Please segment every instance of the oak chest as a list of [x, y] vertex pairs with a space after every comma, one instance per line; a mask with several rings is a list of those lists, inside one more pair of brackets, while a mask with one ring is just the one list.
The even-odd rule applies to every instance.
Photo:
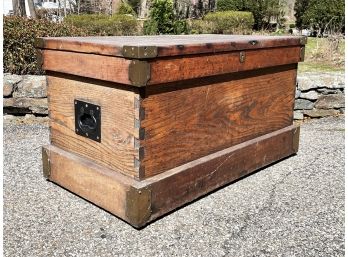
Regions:
[[306, 37], [286, 37], [215, 35], [177, 36], [46, 38], [37, 39], [37, 46], [42, 68], [47, 72], [50, 127], [50, 145], [43, 147], [43, 172], [47, 179], [54, 182], [105, 209], [136, 227], [140, 227], [160, 216], [215, 189], [271, 163], [296, 153], [299, 141], [299, 128], [293, 125], [293, 113], [297, 63], [303, 60]]

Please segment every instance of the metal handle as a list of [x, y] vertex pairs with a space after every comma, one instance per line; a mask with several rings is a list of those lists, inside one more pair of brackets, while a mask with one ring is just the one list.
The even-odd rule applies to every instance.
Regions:
[[80, 113], [80, 115], [78, 117], [78, 124], [81, 130], [86, 133], [94, 132], [97, 128], [97, 121], [94, 115], [93, 109], [92, 111], [91, 109], [89, 113]]
[[75, 110], [75, 133], [98, 142], [101, 142], [101, 110], [100, 106], [82, 101], [78, 100], [74, 100]]

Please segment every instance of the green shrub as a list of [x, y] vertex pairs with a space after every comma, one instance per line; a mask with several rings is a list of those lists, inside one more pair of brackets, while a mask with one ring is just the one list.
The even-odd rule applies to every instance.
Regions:
[[119, 7], [118, 12], [118, 14], [127, 14], [131, 15], [135, 17], [136, 16], [136, 12], [133, 10], [132, 6], [127, 3], [123, 2], [122, 2]]
[[188, 33], [188, 25], [186, 20], [181, 20], [176, 17], [174, 13], [173, 0], [152, 0], [150, 10], [150, 19], [144, 23], [143, 33], [146, 35], [165, 34], [184, 34]]
[[242, 33], [243, 34], [250, 33], [254, 23], [254, 19], [252, 13], [248, 12], [228, 11], [224, 11], [226, 12], [222, 12], [208, 13], [205, 17], [204, 15], [203, 21], [211, 24], [212, 29], [211, 33], [226, 34]]
[[158, 34], [158, 26], [157, 21], [151, 19], [149, 20], [144, 21], [143, 30], [143, 34], [146, 35], [154, 35]]
[[[247, 11], [253, 13], [254, 23], [254, 29], [260, 30], [263, 29], [268, 29], [270, 25], [270, 21], [275, 17], [278, 21], [284, 14], [285, 2], [282, 0], [223, 0], [217, 0], [217, 11]], [[282, 23], [279, 20], [278, 23]], [[309, 1], [307, 0], [301, 0], [304, 1]], [[326, 1], [332, 1], [328, 0]]]
[[134, 35], [138, 34], [138, 24], [137, 19], [129, 15], [114, 15], [112, 16], [96, 14], [86, 14], [82, 15], [68, 15], [63, 21], [79, 28], [87, 30], [89, 35], [104, 36], [113, 36], [130, 35]]
[[86, 36], [86, 31], [75, 27], [71, 25], [62, 23], [55, 23], [40, 19], [41, 20], [37, 20], [13, 16], [3, 16], [3, 33], [4, 37], [3, 46], [3, 52], [4, 72], [7, 72], [17, 74], [41, 74], [43, 73], [41, 69], [37, 64], [36, 51], [34, 45], [35, 38], [40, 37], [45, 37], [49, 36], [53, 37], [68, 36]]
[[245, 7], [245, 0], [218, 0], [217, 3], [217, 11], [236, 11], [243, 10]]
[[193, 34], [209, 34], [213, 33], [214, 29], [214, 24], [211, 22], [206, 21], [199, 19], [193, 19], [195, 20], [191, 20], [189, 25], [190, 27], [190, 33]]

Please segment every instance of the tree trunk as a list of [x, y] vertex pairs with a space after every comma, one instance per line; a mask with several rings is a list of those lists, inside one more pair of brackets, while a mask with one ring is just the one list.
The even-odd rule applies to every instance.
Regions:
[[12, 0], [13, 12], [14, 15], [19, 15], [19, 1], [17, 0]]
[[30, 16], [34, 19], [38, 18], [37, 17], [34, 4], [33, 0], [27, 0], [28, 2], [29, 9], [30, 13]]
[[140, 3], [139, 18], [146, 18], [147, 14], [147, 0], [141, 0]]
[[67, 0], [64, 0], [64, 17], [68, 16], [67, 15], [66, 1]]
[[14, 15], [21, 16], [26, 16], [25, 1], [26, 0], [12, 0]]

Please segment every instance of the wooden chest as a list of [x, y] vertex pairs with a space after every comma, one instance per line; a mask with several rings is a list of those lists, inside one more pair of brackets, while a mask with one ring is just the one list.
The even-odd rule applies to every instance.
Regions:
[[299, 128], [293, 125], [293, 113], [297, 66], [298, 62], [303, 61], [306, 38], [300, 37], [236, 36], [230, 35], [184, 35], [178, 36], [51, 38], [41, 38], [36, 41], [41, 64], [48, 76], [48, 92], [50, 127], [50, 145], [43, 147], [43, 172], [47, 179], [54, 182], [105, 209], [136, 227], [141, 227], [158, 217], [213, 190], [271, 163], [296, 153], [299, 141]]

